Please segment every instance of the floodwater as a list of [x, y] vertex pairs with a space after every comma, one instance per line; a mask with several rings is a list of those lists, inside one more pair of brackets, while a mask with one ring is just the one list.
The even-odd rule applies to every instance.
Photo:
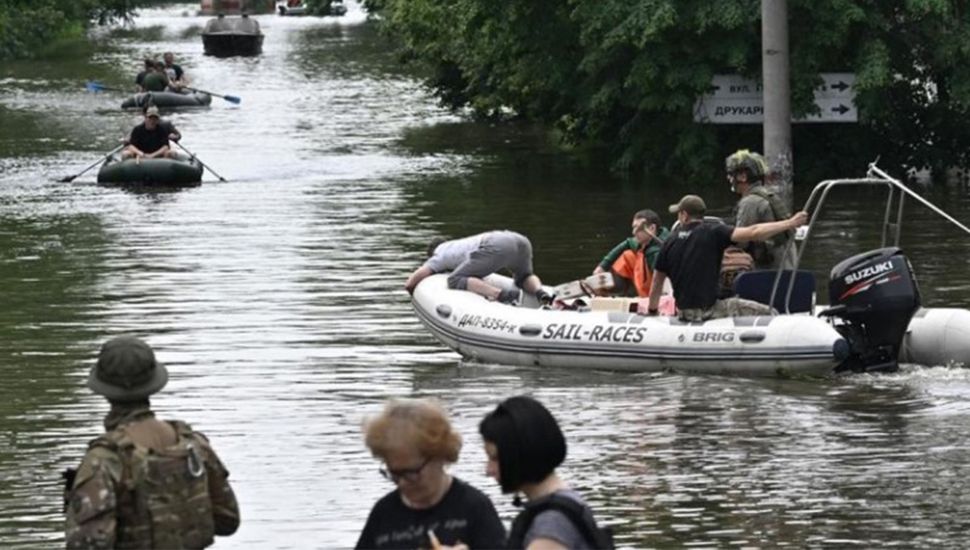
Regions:
[[[195, 4], [142, 11], [133, 28], [112, 31], [88, 51], [63, 51], [62, 59], [0, 65], [0, 548], [36, 548], [62, 546], [61, 469], [76, 466], [88, 440], [98, 434], [108, 405], [83, 385], [99, 345], [112, 335], [131, 332], [147, 338], [171, 372], [170, 383], [152, 402], [162, 416], [185, 419], [207, 434], [229, 468], [244, 516], [239, 533], [217, 541], [216, 548], [327, 548], [352, 546], [373, 502], [391, 488], [360, 441], [360, 422], [393, 396], [433, 396], [445, 402], [467, 443], [453, 472], [489, 493], [507, 522], [515, 513], [509, 498], [486, 476], [477, 423], [501, 398], [524, 392], [536, 395], [560, 418], [570, 447], [561, 474], [589, 498], [602, 521], [613, 526], [619, 544], [632, 547], [966, 547], [970, 530], [970, 371], [958, 367], [906, 366], [897, 374], [808, 381], [611, 373], [596, 370], [568, 371], [467, 364], [434, 341], [413, 315], [402, 285], [432, 235], [460, 236], [489, 228], [513, 228], [529, 235], [535, 244], [537, 271], [551, 284], [590, 272], [603, 252], [627, 235], [631, 213], [646, 206], [661, 209], [688, 190], [701, 190], [718, 214], [728, 212], [732, 198], [723, 185], [686, 186], [673, 180], [641, 183], [615, 180], [600, 163], [559, 151], [534, 127], [479, 124], [441, 109], [392, 53], [355, 3], [340, 19], [258, 17], [266, 35], [262, 56], [219, 60], [203, 56]], [[185, 191], [147, 193], [96, 186], [93, 170], [69, 184], [53, 180], [78, 172], [112, 147], [140, 117], [117, 109], [125, 94], [85, 92], [86, 79], [127, 88], [142, 57], [171, 50], [199, 88], [242, 97], [238, 107], [215, 97], [211, 108], [168, 115], [184, 134], [182, 143], [228, 180]], [[903, 238], [928, 305], [969, 307], [968, 240], [923, 209], [909, 208]], [[808, 264], [824, 276], [834, 261], [878, 244], [876, 193], [842, 193], [823, 221]], [[963, 222], [970, 221], [966, 189], [936, 188], [925, 194]]]

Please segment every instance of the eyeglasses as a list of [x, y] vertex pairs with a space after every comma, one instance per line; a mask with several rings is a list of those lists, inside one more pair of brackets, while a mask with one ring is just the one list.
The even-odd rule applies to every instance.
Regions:
[[380, 468], [379, 471], [383, 477], [395, 483], [401, 480], [412, 482], [416, 481], [419, 477], [423, 469], [432, 461], [429, 457], [422, 464], [415, 468], [399, 469], [392, 469], [384, 467]]

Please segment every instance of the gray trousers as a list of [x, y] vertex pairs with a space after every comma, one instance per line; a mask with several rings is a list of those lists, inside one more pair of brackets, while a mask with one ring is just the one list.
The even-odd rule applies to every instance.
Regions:
[[466, 290], [468, 277], [483, 278], [504, 268], [513, 272], [516, 286], [521, 287], [524, 280], [533, 274], [532, 251], [532, 246], [529, 240], [521, 234], [509, 231], [494, 231], [484, 237], [478, 249], [471, 252], [467, 260], [458, 265], [448, 277], [448, 288]]

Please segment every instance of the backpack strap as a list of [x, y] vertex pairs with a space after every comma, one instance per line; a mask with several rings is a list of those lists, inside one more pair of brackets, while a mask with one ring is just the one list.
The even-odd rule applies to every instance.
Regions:
[[193, 437], [194, 433], [190, 425], [182, 421], [176, 420], [168, 420], [167, 422], [176, 432], [178, 436], [179, 440]]
[[88, 446], [89, 450], [97, 447], [101, 447], [117, 453], [124, 448], [136, 445], [122, 428], [117, 428], [103, 434], [96, 438], [89, 441]]
[[563, 514], [577, 529], [581, 535], [593, 549], [610, 549], [614, 548], [611, 530], [599, 528], [586, 506], [571, 498], [557, 493], [553, 493], [534, 501], [527, 503], [525, 507], [514, 520], [510, 532], [508, 542], [508, 548], [517, 549], [523, 548], [525, 536], [537, 516], [548, 510], [554, 510]]
[[756, 185], [748, 193], [763, 198], [768, 202], [776, 221], [784, 220], [789, 218], [791, 214], [778, 195], [774, 192], [762, 185]]

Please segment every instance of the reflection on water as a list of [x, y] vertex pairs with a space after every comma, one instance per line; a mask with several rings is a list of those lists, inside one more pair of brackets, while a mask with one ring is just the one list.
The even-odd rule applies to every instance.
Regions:
[[[5, 65], [0, 71], [0, 267], [4, 310], [0, 320], [0, 541], [4, 549], [61, 545], [60, 469], [76, 465], [88, 439], [98, 434], [107, 405], [83, 385], [99, 343], [120, 332], [144, 335], [171, 372], [170, 385], [152, 401], [162, 415], [185, 419], [210, 436], [231, 471], [244, 516], [241, 530], [216, 548], [319, 548], [352, 545], [372, 503], [389, 489], [360, 441], [360, 422], [391, 396], [435, 396], [447, 404], [467, 442], [454, 472], [489, 493], [506, 520], [516, 511], [485, 473], [477, 423], [503, 397], [528, 391], [546, 403], [562, 422], [570, 447], [562, 475], [586, 494], [623, 544], [634, 546], [961, 546], [970, 509], [967, 460], [970, 370], [910, 367], [893, 376], [865, 376], [810, 382], [630, 374], [526, 369], [466, 364], [434, 342], [417, 321], [401, 288], [429, 238], [507, 226], [533, 237], [538, 271], [550, 284], [590, 272], [602, 254], [628, 233], [630, 214], [645, 206], [661, 211], [687, 191], [702, 191], [717, 214], [728, 214], [732, 198], [725, 185], [688, 186], [660, 179], [644, 185], [610, 179], [600, 162], [560, 153], [536, 127], [475, 125], [437, 108], [354, 5], [342, 19], [258, 17], [267, 38], [261, 58], [216, 59], [204, 56], [196, 31], [206, 18], [183, 15], [187, 7], [145, 10], [134, 29], [110, 35], [96, 51], [59, 62]], [[90, 165], [140, 118], [116, 109], [125, 94], [84, 92], [86, 79], [126, 87], [142, 57], [172, 50], [198, 87], [244, 98], [238, 107], [215, 97], [211, 108], [170, 114], [188, 147], [230, 181], [172, 193], [139, 193], [95, 186], [93, 172], [69, 184], [51, 181]], [[970, 305], [965, 273], [968, 242], [915, 207], [902, 241], [919, 273], [924, 299], [929, 305]], [[809, 265], [824, 274], [835, 261], [879, 243], [870, 193], [839, 194], [809, 254]], [[944, 187], [929, 194], [960, 220], [970, 218], [966, 194]]]

